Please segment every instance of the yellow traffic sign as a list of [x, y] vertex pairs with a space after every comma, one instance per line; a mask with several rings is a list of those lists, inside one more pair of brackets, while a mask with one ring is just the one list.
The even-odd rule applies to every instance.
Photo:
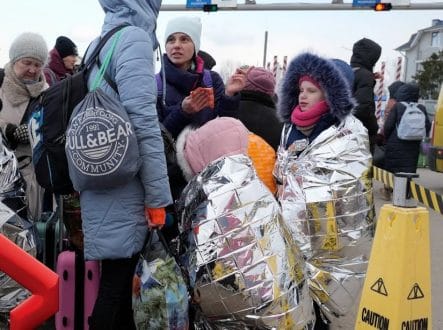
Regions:
[[387, 203], [382, 207], [378, 221], [367, 272], [357, 316], [355, 329], [402, 329], [406, 330], [419, 329], [431, 329], [432, 325], [431, 312], [431, 294], [429, 220], [429, 213], [424, 207], [411, 208], [397, 207]]

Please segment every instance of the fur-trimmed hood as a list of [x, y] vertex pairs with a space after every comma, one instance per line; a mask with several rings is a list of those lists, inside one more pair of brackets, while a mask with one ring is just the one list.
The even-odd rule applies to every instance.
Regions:
[[189, 134], [190, 133], [196, 129], [191, 126], [192, 125], [187, 125], [182, 131], [177, 138], [176, 142], [177, 162], [179, 166], [183, 173], [183, 175], [186, 181], [190, 181], [194, 176], [195, 175], [193, 172], [191, 167], [185, 157], [184, 149], [185, 149], [186, 140]]
[[331, 61], [320, 57], [311, 53], [302, 53], [293, 59], [289, 65], [280, 87], [278, 107], [278, 113], [284, 122], [289, 122], [294, 107], [298, 105], [299, 89], [299, 79], [303, 76], [307, 75], [314, 79], [318, 83], [325, 93], [326, 101], [330, 109], [330, 113], [341, 121], [351, 112], [355, 104], [352, 98], [352, 92], [339, 68]]

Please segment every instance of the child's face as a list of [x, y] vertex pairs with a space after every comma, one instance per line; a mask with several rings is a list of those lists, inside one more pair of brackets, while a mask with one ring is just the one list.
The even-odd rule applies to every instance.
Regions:
[[304, 80], [300, 85], [299, 102], [299, 103], [301, 110], [301, 111], [305, 111], [309, 109], [317, 103], [324, 100], [324, 94], [322, 90], [309, 81]]

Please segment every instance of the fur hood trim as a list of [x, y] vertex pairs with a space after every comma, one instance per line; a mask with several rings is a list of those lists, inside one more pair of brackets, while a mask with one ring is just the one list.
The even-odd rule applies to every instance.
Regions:
[[186, 159], [184, 153], [184, 151], [188, 134], [195, 130], [191, 125], [187, 125], [182, 131], [177, 138], [176, 142], [176, 146], [177, 162], [179, 166], [183, 173], [183, 175], [186, 180], [186, 181], [190, 181], [195, 175], [192, 170], [190, 165]]
[[332, 61], [325, 59], [311, 53], [302, 53], [293, 59], [290, 63], [283, 79], [280, 88], [278, 107], [278, 113], [284, 122], [290, 122], [291, 113], [296, 105], [298, 105], [299, 87], [299, 79], [303, 76], [307, 75], [314, 79], [318, 83], [325, 93], [326, 101], [330, 109], [330, 113], [341, 121], [351, 112], [356, 103], [352, 98], [352, 93], [341, 71], [334, 65]]

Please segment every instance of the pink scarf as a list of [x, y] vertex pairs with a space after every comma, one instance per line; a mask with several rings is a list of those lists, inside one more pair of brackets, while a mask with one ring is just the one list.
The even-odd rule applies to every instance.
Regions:
[[299, 104], [293, 110], [291, 116], [291, 122], [296, 125], [302, 127], [310, 126], [315, 124], [319, 121], [323, 114], [327, 113], [329, 111], [329, 107], [326, 101], [320, 101], [310, 108], [305, 111], [301, 111]]

